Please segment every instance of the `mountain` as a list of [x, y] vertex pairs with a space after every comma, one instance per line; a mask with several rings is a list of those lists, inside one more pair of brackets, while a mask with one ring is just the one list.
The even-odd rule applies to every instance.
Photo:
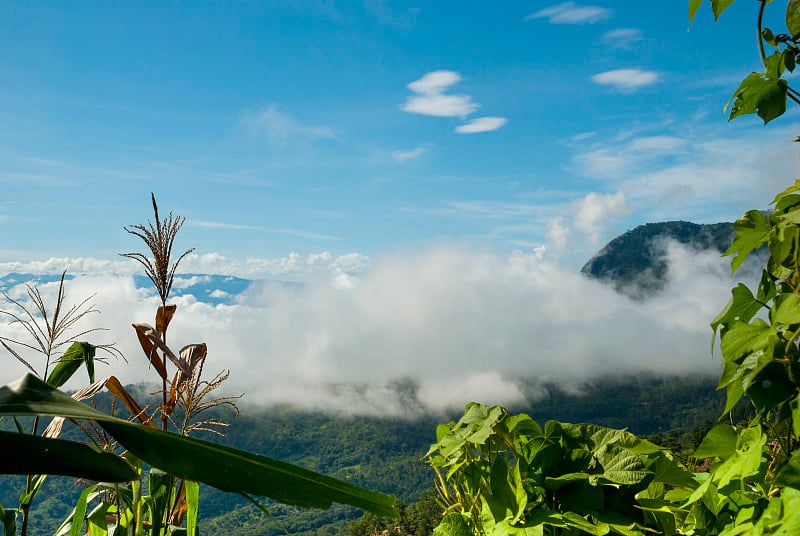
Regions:
[[[171, 297], [179, 297], [187, 295], [192, 295], [199, 301], [212, 305], [233, 304], [238, 296], [256, 282], [252, 280], [226, 275], [198, 274], [175, 274]], [[7, 293], [14, 287], [20, 284], [27, 284], [33, 286], [41, 286], [47, 284], [56, 283], [60, 280], [61, 274], [38, 274], [13, 272], [0, 276], [0, 293]], [[154, 293], [152, 282], [145, 275], [134, 275], [134, 282], [137, 288], [145, 289]], [[74, 275], [67, 273], [65, 277], [67, 281], [74, 279]], [[273, 284], [284, 285], [293, 285], [291, 283], [277, 281]]]
[[612, 283], [617, 290], [637, 298], [644, 298], [663, 289], [669, 277], [669, 270], [664, 241], [672, 240], [700, 251], [712, 249], [722, 253], [728, 249], [734, 234], [732, 223], [698, 224], [682, 221], [670, 221], [641, 225], [613, 239], [582, 267], [581, 272], [590, 277]]

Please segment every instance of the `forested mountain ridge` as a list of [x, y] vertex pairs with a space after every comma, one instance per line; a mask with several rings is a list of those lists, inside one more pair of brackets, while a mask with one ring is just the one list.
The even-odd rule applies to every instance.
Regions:
[[[225, 438], [205, 437], [238, 448], [294, 463], [355, 484], [390, 493], [410, 505], [433, 485], [434, 473], [421, 461], [430, 444], [435, 442], [436, 423], [459, 419], [460, 411], [412, 420], [389, 418], [326, 415], [287, 407], [249, 407], [246, 396], [242, 402], [242, 414], [236, 419], [230, 413], [221, 419], [232, 423]], [[703, 377], [630, 377], [598, 378], [588, 384], [564, 386], [536, 384], [536, 394], [514, 410], [524, 412], [542, 424], [547, 421], [588, 422], [616, 428], [624, 427], [637, 434], [658, 434], [680, 448], [692, 448], [694, 440], [715, 421], [724, 405], [724, 394], [715, 390], [716, 381]], [[687, 222], [645, 224], [614, 239], [581, 270], [588, 276], [610, 281], [621, 288], [632, 283], [649, 292], [658, 288], [642, 286], [641, 273], [663, 285], [669, 270], [663, 252], [657, 245], [660, 239], [673, 239], [699, 250], [710, 249], [721, 252], [727, 248], [732, 233], [731, 224], [700, 225]], [[356, 509], [338, 506], [327, 511], [298, 509], [275, 504], [269, 507], [274, 516], [266, 518], [239, 496], [204, 487], [201, 494], [201, 524], [204, 533], [237, 535], [322, 534], [344, 534], [346, 524], [362, 514]], [[44, 495], [47, 499], [37, 503], [34, 519], [37, 534], [52, 534], [80, 492], [80, 485], [67, 478], [53, 478]], [[199, 301], [221, 289], [218, 300], [229, 300], [253, 282], [242, 279], [196, 274], [182, 276], [182, 291], [195, 292]], [[21, 477], [0, 476], [0, 504], [12, 507], [19, 498]], [[56, 281], [55, 276], [35, 276], [28, 274], [8, 274], [0, 283], [9, 287], [25, 280], [40, 284]], [[14, 427], [8, 419], [0, 427]], [[535, 378], [537, 372], [532, 370], [527, 378]]]
[[669, 221], [641, 225], [613, 239], [583, 266], [581, 272], [590, 277], [611, 282], [619, 290], [637, 298], [645, 297], [663, 289], [669, 275], [669, 271], [664, 244], [666, 240], [672, 240], [697, 250], [715, 250], [721, 254], [729, 248], [734, 232], [732, 223], [699, 224], [683, 221]]

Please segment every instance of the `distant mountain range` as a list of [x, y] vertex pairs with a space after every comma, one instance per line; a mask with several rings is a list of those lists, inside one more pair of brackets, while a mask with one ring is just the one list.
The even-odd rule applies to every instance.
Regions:
[[[256, 281], [227, 275], [195, 274], [176, 274], [172, 290], [171, 297], [178, 297], [186, 295], [192, 295], [199, 301], [213, 305], [226, 304], [232, 304], [236, 302], [238, 296], [253, 284], [266, 284], [267, 282]], [[0, 293], [6, 293], [13, 287], [22, 283], [33, 285], [41, 285], [60, 281], [60, 274], [9, 273], [0, 277]], [[137, 288], [153, 290], [153, 285], [147, 277], [142, 275], [134, 275], [134, 281]], [[296, 285], [295, 283], [277, 281], [268, 283], [284, 286]], [[65, 279], [70, 280], [75, 277], [68, 273]]]
[[[613, 284], [617, 290], [637, 298], [644, 298], [664, 288], [668, 277], [668, 265], [663, 240], [671, 239], [700, 251], [712, 249], [722, 253], [727, 249], [733, 236], [732, 223], [698, 224], [682, 221], [671, 221], [641, 225], [613, 239], [583, 266], [581, 272], [590, 277]], [[237, 303], [242, 293], [253, 286], [266, 287], [277, 286], [282, 288], [302, 286], [302, 283], [273, 280], [254, 280], [225, 275], [201, 274], [176, 274], [171, 296], [176, 297], [191, 295], [199, 301], [213, 305]], [[7, 293], [13, 287], [21, 283], [40, 285], [59, 281], [60, 274], [9, 273], [0, 276], [0, 293]], [[133, 279], [137, 287], [152, 291], [152, 284], [146, 276], [136, 274]], [[68, 273], [66, 277], [71, 280], [74, 276]]]
[[613, 239], [582, 267], [581, 272], [590, 277], [611, 283], [620, 291], [637, 298], [644, 298], [664, 288], [668, 279], [668, 264], [663, 240], [673, 240], [697, 250], [716, 250], [721, 254], [728, 249], [734, 234], [732, 223], [698, 224], [682, 221], [670, 221], [659, 223], [650, 223], [639, 226]]

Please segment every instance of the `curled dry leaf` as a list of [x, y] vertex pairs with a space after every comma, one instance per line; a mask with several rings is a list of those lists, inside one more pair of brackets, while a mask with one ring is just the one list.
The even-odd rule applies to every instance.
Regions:
[[184, 383], [192, 380], [198, 365], [201, 364], [207, 355], [207, 347], [206, 343], [201, 343], [197, 344], [191, 344], [184, 347], [180, 350], [180, 360], [184, 363], [185, 369], [190, 372], [186, 375], [182, 369], [177, 371], [173, 379], [170, 389], [170, 394], [169, 399], [166, 405], [168, 413], [171, 413], [177, 402], [179, 393], [184, 387]]
[[165, 333], [175, 313], [177, 305], [173, 304], [168, 304], [165, 306], [159, 306], [156, 316], [156, 328], [157, 332], [162, 334]]
[[[127, 391], [118, 379], [114, 376], [110, 376], [101, 380], [95, 382], [75, 392], [70, 396], [77, 401], [82, 401], [90, 398], [105, 388], [123, 402], [133, 417], [137, 419], [143, 424], [156, 429], [156, 426], [150, 418], [131, 395]], [[43, 437], [50, 438], [56, 438], [60, 435], [63, 425], [64, 417], [54, 417], [43, 433]]]
[[[161, 350], [184, 374], [189, 375], [189, 372], [186, 367], [184, 362], [171, 351], [162, 340], [157, 331], [150, 324], [144, 323], [133, 323], [132, 325], [136, 331], [137, 335], [144, 350], [151, 362], [159, 373], [162, 379], [166, 380], [167, 375], [165, 366], [155, 350], [156, 348]], [[156, 359], [150, 356], [154, 356]]]

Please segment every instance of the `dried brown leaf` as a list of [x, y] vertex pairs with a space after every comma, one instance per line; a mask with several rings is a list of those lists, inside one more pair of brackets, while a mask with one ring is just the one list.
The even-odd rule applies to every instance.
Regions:
[[165, 333], [175, 313], [177, 306], [174, 304], [168, 304], [165, 306], [159, 306], [156, 316], [156, 330], [160, 333]]
[[[150, 352], [157, 357], [157, 353], [153, 350], [150, 350], [150, 345], [153, 345], [162, 351], [184, 374], [189, 374], [184, 362], [171, 351], [162, 340], [157, 331], [150, 325], [146, 323], [134, 323], [132, 325], [136, 331], [143, 348], [150, 359]], [[166, 379], [166, 369], [161, 361], [162, 369], [158, 371], [164, 381]], [[150, 344], [146, 345], [142, 341], [143, 336]], [[153, 366], [157, 366], [155, 362]]]

